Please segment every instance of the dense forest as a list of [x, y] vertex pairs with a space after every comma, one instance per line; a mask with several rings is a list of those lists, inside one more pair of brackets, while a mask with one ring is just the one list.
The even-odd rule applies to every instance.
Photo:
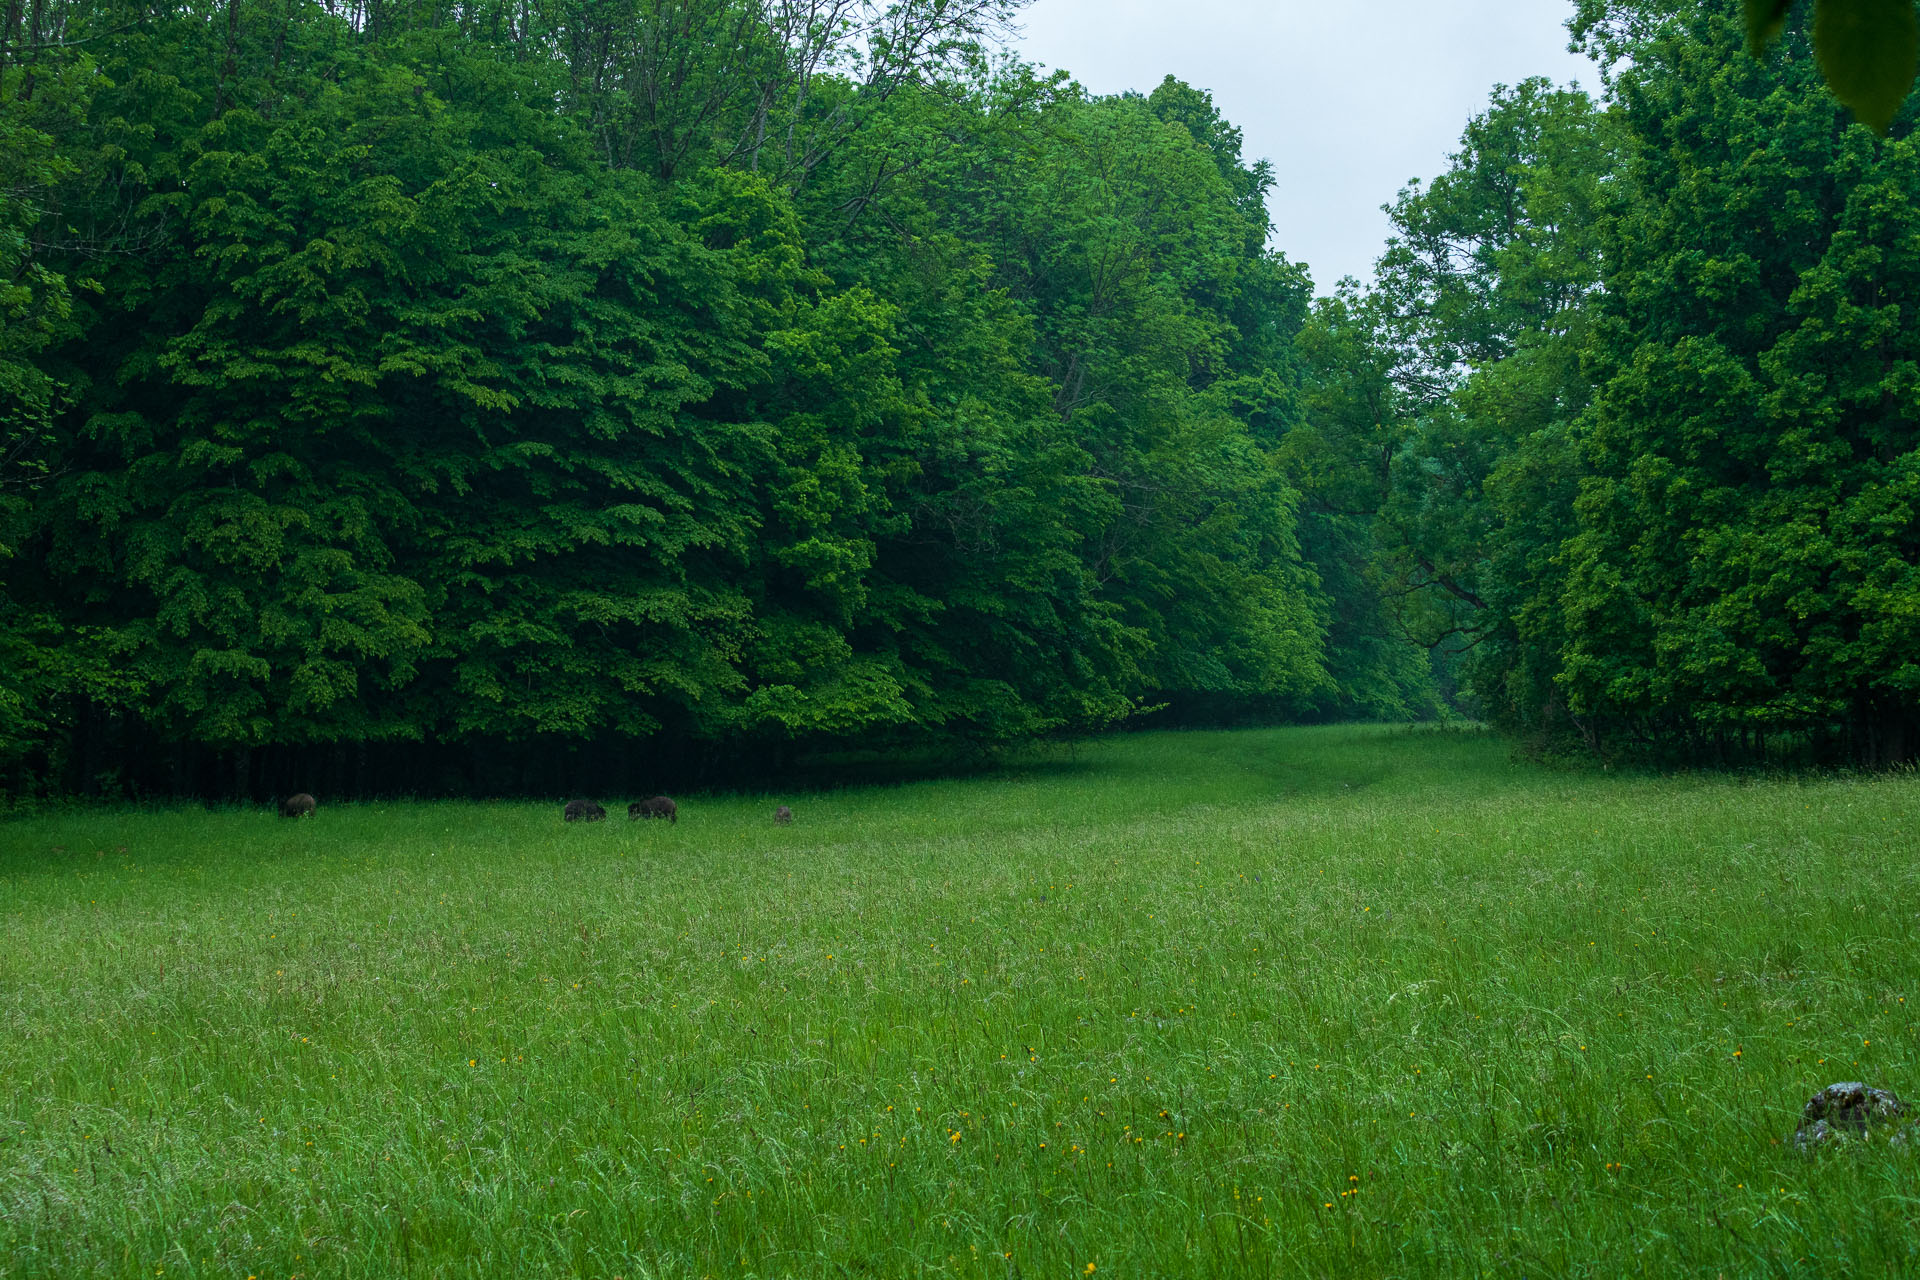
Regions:
[[1275, 247], [1264, 201], [1277, 181], [1203, 90], [1169, 78], [1149, 93], [1101, 97], [1003, 53], [1014, 0], [0, 0], [0, 787], [11, 793], [541, 792], [763, 777], [825, 751], [956, 754], [1127, 724], [1476, 715], [1540, 748], [1707, 763], [1779, 756], [1892, 764], [1920, 750], [1919, 180], [1909, 113], [1879, 138], [1824, 92], [1801, 14], [1762, 59], [1746, 57], [1739, 0], [1580, 0], [1569, 29], [1600, 71], [1600, 97], [1534, 80], [1495, 91], [1442, 174], [1401, 191], [1376, 277], [1326, 291]]

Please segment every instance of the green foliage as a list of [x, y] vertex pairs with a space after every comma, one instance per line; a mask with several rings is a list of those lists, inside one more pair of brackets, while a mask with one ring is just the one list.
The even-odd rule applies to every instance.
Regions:
[[[43, 484], [12, 501], [4, 541], [23, 548], [8, 642], [83, 637], [125, 676], [112, 690], [67, 682], [73, 724], [23, 723], [9, 739], [66, 786], [113, 772], [134, 789], [252, 790], [304, 767], [365, 770], [369, 746], [417, 742], [419, 766], [377, 781], [434, 790], [516, 775], [571, 785], [548, 761], [590, 757], [612, 771], [775, 767], [796, 752], [851, 744], [971, 750], [1104, 725], [1168, 700], [1284, 714], [1324, 688], [1323, 636], [1270, 423], [1286, 411], [1286, 358], [1305, 311], [1305, 275], [1265, 249], [1267, 169], [1242, 161], [1238, 136], [1204, 94], [1170, 80], [1150, 98], [1099, 99], [1015, 65], [989, 72], [977, 41], [1006, 15], [998, 3], [844, 6], [824, 25], [729, 0], [480, 7], [459, 15], [384, 5], [351, 14], [242, 2], [131, 20], [102, 3], [66, 15], [101, 70], [70, 110], [31, 116], [47, 197], [7, 214], [23, 236], [84, 212], [96, 233], [39, 279], [46, 325], [17, 366], [68, 397], [42, 396]], [[81, 267], [100, 274], [97, 292], [59, 292]], [[661, 44], [661, 25], [714, 38]]]
[[1497, 92], [1445, 176], [1403, 193], [1373, 291], [1325, 303], [1301, 341], [1312, 375], [1306, 421], [1293, 437], [1303, 488], [1366, 531], [1366, 582], [1400, 634], [1464, 652], [1458, 675], [1487, 716], [1538, 739], [1680, 760], [1725, 760], [1805, 751], [1870, 764], [1898, 763], [1920, 747], [1920, 693], [1911, 664], [1916, 563], [1911, 379], [1918, 349], [1899, 300], [1920, 286], [1901, 246], [1920, 197], [1910, 135], [1877, 141], [1831, 110], [1811, 52], [1819, 27], [1785, 12], [1782, 56], [1765, 62], [1729, 56], [1746, 28], [1732, 7], [1647, 3], [1585, 5], [1574, 33], [1610, 65], [1608, 110], [1536, 82]]
[[[1803, 7], [1790, 0], [1743, 0], [1738, 18], [1728, 12], [1732, 0], [1573, 0], [1575, 15], [1569, 25], [1576, 41], [1608, 66], [1621, 64], [1673, 22], [1709, 15], [1730, 17], [1737, 24], [1733, 33], [1755, 57], [1765, 59], [1768, 47], [1795, 30], [1806, 30], [1805, 8], [1811, 8], [1814, 37], [1811, 49], [1832, 94], [1878, 134], [1886, 134], [1910, 92], [1920, 67], [1920, 29], [1912, 0], [1815, 0]], [[1802, 42], [1794, 57], [1806, 55], [1809, 46]]]
[[[1497, 90], [1440, 176], [1401, 191], [1375, 279], [1315, 301], [1305, 270], [1268, 248], [1271, 171], [1203, 91], [1175, 80], [1114, 98], [985, 54], [1000, 0], [837, 5], [824, 18], [728, 0], [338, 7], [263, 3], [153, 10], [85, 0], [41, 9], [0, 58], [0, 309], [1, 764], [11, 786], [241, 792], [296, 787], [315, 769], [351, 785], [502, 791], [758, 773], [844, 749], [960, 754], [1111, 725], [1150, 708], [1184, 722], [1474, 712], [1538, 739], [1707, 759], [1792, 745], [1880, 763], [1920, 747], [1913, 591], [1910, 289], [1900, 230], [1916, 212], [1910, 137], [1852, 129], [1817, 88], [1841, 43], [1833, 7], [1580, 0], [1569, 29], [1604, 64], [1605, 100], [1534, 79]], [[1775, 41], [1769, 61], [1738, 56], [1742, 39]]]
[[1920, 551], [1911, 499], [1915, 436], [1907, 388], [1919, 347], [1898, 300], [1919, 283], [1902, 245], [1919, 196], [1910, 137], [1876, 143], [1823, 109], [1804, 58], [1714, 71], [1689, 53], [1725, 29], [1709, 14], [1645, 47], [1621, 89], [1632, 140], [1619, 215], [1609, 228], [1611, 270], [1588, 358], [1597, 389], [1578, 511], [1581, 530], [1567, 544], [1565, 687], [1571, 708], [1616, 735], [1685, 743], [1713, 752], [1783, 734], [1837, 735], [1842, 751], [1868, 762], [1895, 762], [1910, 753], [1915, 699], [1911, 592]]
[[[1600, 275], [1597, 218], [1616, 143], [1609, 123], [1586, 95], [1535, 80], [1495, 92], [1488, 110], [1470, 121], [1449, 170], [1429, 184], [1411, 184], [1390, 209], [1396, 229], [1368, 293], [1352, 285], [1320, 305], [1300, 344], [1310, 376], [1304, 419], [1287, 437], [1285, 449], [1343, 564], [1322, 564], [1323, 579], [1338, 582], [1334, 633], [1343, 649], [1411, 643], [1430, 652], [1442, 687], [1464, 680], [1484, 712], [1513, 727], [1530, 728], [1553, 698], [1550, 676], [1529, 675], [1524, 694], [1510, 687], [1532, 646], [1521, 639], [1520, 613], [1555, 580], [1553, 556], [1566, 531], [1577, 459], [1565, 442], [1589, 395], [1580, 364], [1585, 308]], [[1418, 707], [1415, 683], [1401, 700]]]
[[1920, 27], [1912, 0], [1816, 0], [1813, 44], [1819, 64], [1835, 95], [1876, 132], [1884, 135], [1911, 90], [1920, 62]]
[[981, 194], [995, 206], [986, 215], [1009, 241], [1000, 255], [1010, 292], [1034, 309], [1042, 363], [1055, 386], [1053, 405], [1088, 455], [1109, 503], [1091, 550], [1089, 569], [1151, 646], [1148, 677], [1155, 692], [1299, 697], [1319, 683], [1318, 642], [1297, 572], [1290, 495], [1275, 464], [1234, 413], [1236, 347], [1245, 339], [1230, 312], [1246, 293], [1279, 276], [1278, 298], [1251, 302], [1299, 310], [1285, 265], [1259, 256], [1265, 221], [1252, 229], [1220, 175], [1221, 157], [1179, 120], [1161, 120], [1151, 100], [1065, 101], [1044, 117], [1035, 141], [1045, 149], [1019, 157], [1016, 181]]
[[96, 64], [84, 54], [23, 63], [17, 55], [49, 32], [49, 15], [37, 9], [30, 19], [14, 13], [0, 36], [0, 771], [17, 767], [36, 743], [60, 732], [76, 700], [112, 704], [126, 685], [109, 672], [110, 656], [93, 630], [64, 627], [57, 611], [24, 599], [18, 584], [34, 570], [19, 559], [44, 491], [65, 465], [66, 450], [56, 419], [70, 404], [71, 388], [47, 358], [48, 347], [76, 336], [75, 294], [98, 290], [89, 262], [62, 263], [58, 247], [77, 248], [79, 215], [64, 206], [63, 195], [83, 173], [83, 157], [63, 148], [61, 140], [85, 119], [100, 80]]
[[[1818, 64], [1835, 96], [1877, 133], [1885, 134], [1910, 91], [1920, 67], [1920, 27], [1912, 0], [1813, 0], [1813, 45]], [[1748, 47], [1757, 56], [1784, 31], [1791, 0], [1744, 0]]]
[[1784, 27], [1786, 16], [1794, 0], [1744, 0], [1749, 51], [1757, 56], [1764, 52], [1767, 45], [1780, 34]]

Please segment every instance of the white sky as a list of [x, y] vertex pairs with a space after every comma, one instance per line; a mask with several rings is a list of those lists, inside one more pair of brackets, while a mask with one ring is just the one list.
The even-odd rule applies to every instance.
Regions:
[[1268, 203], [1276, 226], [1272, 245], [1310, 268], [1319, 293], [1328, 293], [1343, 274], [1368, 278], [1390, 228], [1381, 209], [1411, 177], [1429, 178], [1442, 171], [1468, 117], [1483, 108], [1492, 86], [1540, 75], [1598, 90], [1593, 64], [1566, 50], [1568, 0], [1035, 0], [1023, 15], [1019, 49], [1031, 61], [1066, 70], [1093, 92], [1150, 91], [1169, 73], [1210, 92], [1226, 118], [1243, 130], [1245, 156], [1272, 160], [1278, 181]]

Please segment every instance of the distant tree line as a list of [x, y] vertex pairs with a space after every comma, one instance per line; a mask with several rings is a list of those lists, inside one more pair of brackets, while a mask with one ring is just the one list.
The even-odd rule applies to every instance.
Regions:
[[1402, 191], [1377, 275], [1317, 303], [1304, 269], [1268, 248], [1271, 170], [1202, 92], [1170, 79], [1148, 95], [1098, 96], [991, 52], [1010, 0], [0, 0], [0, 787], [11, 793], [549, 792], [763, 775], [820, 752], [965, 753], [1128, 722], [1431, 716], [1449, 701], [1545, 746], [1701, 762], [1779, 755], [1892, 764], [1920, 748], [1916, 170], [1909, 109], [1881, 141], [1821, 89], [1806, 16], [1792, 13], [1763, 61], [1739, 55], [1751, 10], [1735, 0], [1579, 0], [1572, 31], [1608, 74], [1602, 100], [1535, 80], [1497, 92], [1445, 174]]

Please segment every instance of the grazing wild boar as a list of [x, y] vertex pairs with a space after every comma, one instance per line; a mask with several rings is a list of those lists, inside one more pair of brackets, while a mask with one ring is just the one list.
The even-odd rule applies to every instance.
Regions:
[[791, 825], [794, 817], [791, 808], [786, 805], [781, 805], [775, 810], [774, 821], [779, 825]]
[[281, 807], [281, 813], [284, 818], [311, 817], [318, 807], [314, 797], [307, 793], [297, 793], [284, 801]]
[[645, 818], [665, 818], [671, 823], [677, 823], [677, 806], [673, 800], [664, 796], [656, 796], [650, 799], [633, 803], [629, 808], [629, 820]]
[[563, 812], [563, 817], [565, 822], [586, 821], [600, 821], [605, 819], [607, 815], [603, 807], [594, 802], [586, 800], [575, 800], [567, 804]]

